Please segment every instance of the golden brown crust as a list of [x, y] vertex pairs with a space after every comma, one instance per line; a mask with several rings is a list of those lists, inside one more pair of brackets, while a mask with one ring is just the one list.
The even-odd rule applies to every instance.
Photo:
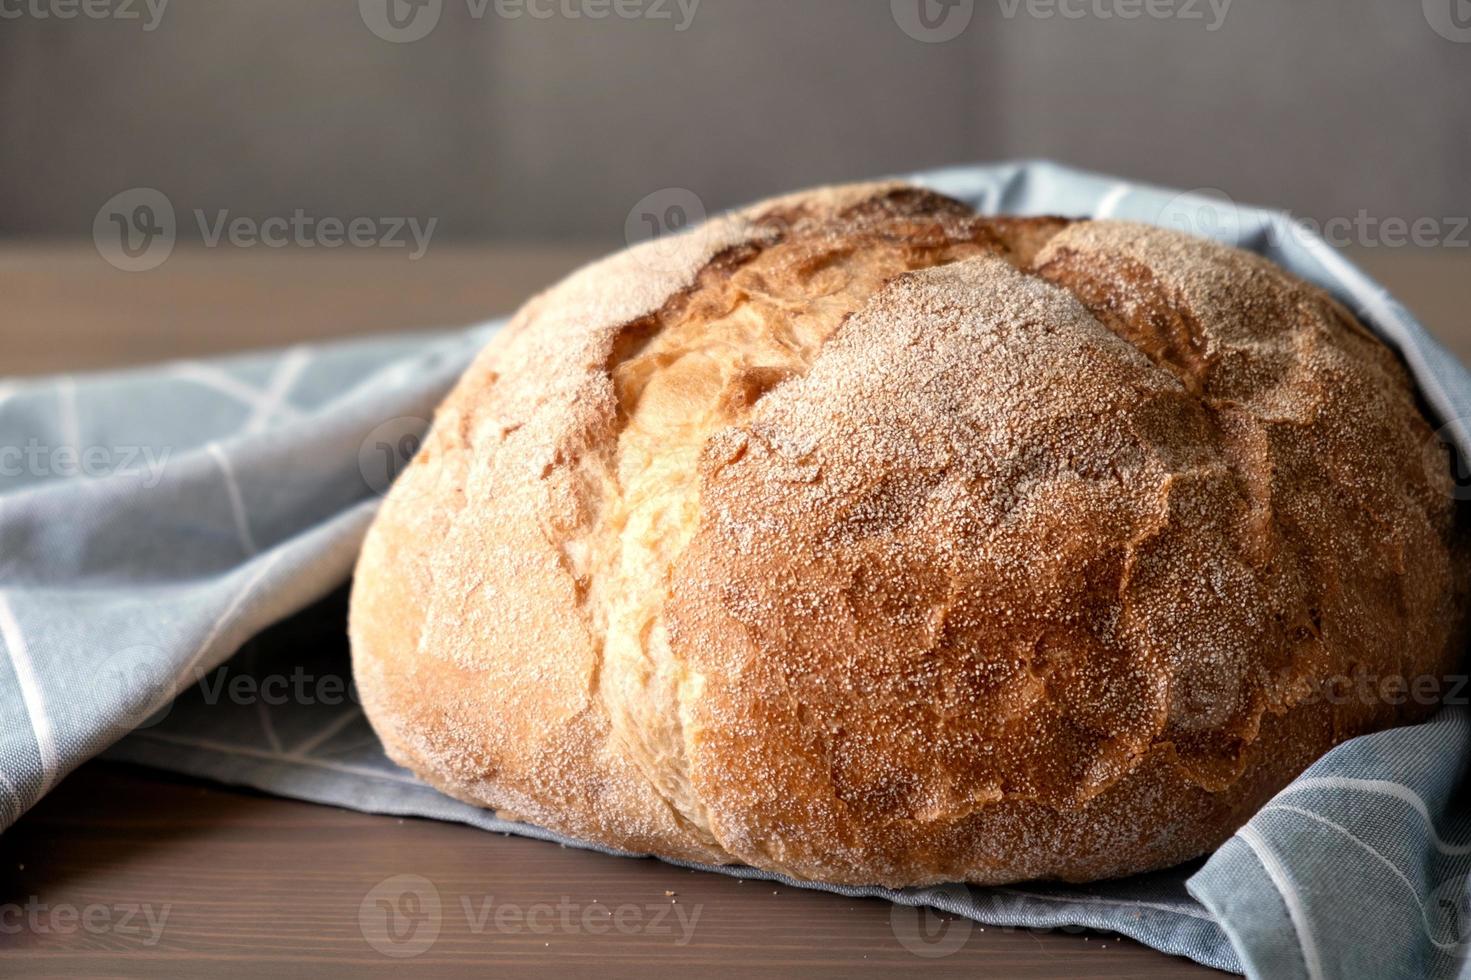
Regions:
[[1458, 649], [1465, 562], [1446, 476], [1422, 465], [1428, 431], [1402, 367], [1329, 297], [1254, 256], [1163, 230], [1112, 222], [976, 218], [960, 203], [902, 185], [860, 185], [787, 197], [714, 222], [692, 236], [615, 255], [531, 301], [485, 352], [441, 409], [424, 450], [390, 493], [361, 557], [351, 615], [355, 665], [366, 708], [393, 758], [452, 794], [600, 844], [712, 862], [741, 862], [818, 880], [890, 884], [1115, 876], [1174, 863], [1213, 847], [1281, 785], [1342, 738], [1423, 716], [1428, 707], [1316, 696], [1332, 677], [1442, 674]]

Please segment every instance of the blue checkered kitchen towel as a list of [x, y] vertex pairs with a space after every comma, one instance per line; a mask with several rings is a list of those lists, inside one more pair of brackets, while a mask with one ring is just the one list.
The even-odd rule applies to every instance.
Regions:
[[[100, 754], [372, 812], [420, 815], [552, 839], [543, 829], [507, 823], [436, 793], [387, 761], [346, 687], [340, 594], [377, 501], [443, 394], [499, 323], [454, 333], [370, 341], [95, 376], [0, 383], [0, 826], [8, 826], [83, 760]], [[1262, 977], [1471, 977], [1471, 807], [1471, 720], [1462, 695], [1428, 723], [1360, 738], [1330, 752], [1258, 813], [1208, 860], [1157, 874], [1087, 886], [1032, 884], [1012, 888], [832, 889], [934, 907], [996, 925], [1091, 927], [1120, 933], [1212, 966]], [[1176, 194], [1038, 163], [956, 168], [917, 178], [989, 212], [1111, 216], [1175, 225], [1256, 249], [1336, 294], [1403, 355], [1449, 439], [1470, 458], [1471, 376], [1393, 300], [1318, 238], [1279, 214], [1237, 206], [1217, 193]], [[251, 642], [260, 632], [336, 593], [326, 642]]]

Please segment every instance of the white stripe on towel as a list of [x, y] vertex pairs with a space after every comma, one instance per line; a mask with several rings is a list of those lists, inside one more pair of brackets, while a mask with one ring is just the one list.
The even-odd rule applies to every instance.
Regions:
[[1210, 914], [1193, 910], [1185, 907], [1159, 903], [1127, 899], [1112, 899], [1098, 896], [1076, 895], [1048, 895], [1004, 887], [993, 887], [994, 891], [1021, 897], [1043, 900], [1067, 904], [1092, 904], [1113, 907], [1139, 908], [1155, 910], [1194, 918], [1217, 924], [1217, 920]]
[[[0, 811], [0, 827], [4, 826], [11, 820], [19, 819], [26, 808], [20, 793], [12, 780], [6, 775], [4, 771], [0, 771], [0, 789], [4, 789], [6, 798], [12, 802], [7, 804], [6, 810]], [[11, 814], [8, 821], [4, 816], [5, 812]]]
[[[1378, 850], [1341, 825], [1321, 815], [1306, 809], [1288, 804], [1270, 804], [1258, 812], [1285, 811], [1298, 814], [1336, 831], [1353, 842], [1385, 866], [1406, 888], [1411, 894], [1415, 904], [1420, 910], [1423, 919], [1425, 909], [1423, 900], [1417, 888], [1397, 866]], [[1433, 933], [1428, 933], [1432, 944], [1440, 949], [1449, 951], [1461, 949], [1464, 944], [1457, 942], [1446, 942], [1435, 939]]]
[[1102, 197], [1094, 208], [1093, 217], [1099, 219], [1112, 217], [1118, 206], [1133, 190], [1132, 186], [1126, 183], [1119, 183], [1110, 188]]
[[426, 784], [405, 773], [331, 761], [315, 757], [276, 753], [248, 747], [209, 740], [188, 738], [161, 732], [143, 731], [136, 734], [145, 739], [231, 756], [270, 762], [298, 765], [351, 775], [384, 780], [419, 787], [428, 788]]
[[311, 360], [310, 348], [296, 347], [286, 352], [274, 372], [267, 388], [244, 429], [245, 433], [253, 433], [269, 427], [277, 415], [290, 406], [286, 398]]
[[77, 454], [82, 452], [76, 381], [72, 376], [63, 376], [57, 380], [58, 422], [61, 432], [61, 437], [64, 445], [73, 448]]
[[181, 680], [174, 690], [166, 690], [138, 716], [139, 720], [148, 718], [161, 710], [190, 682], [189, 678], [197, 678], [199, 664], [212, 650], [225, 627], [235, 616], [248, 597], [253, 594], [260, 581], [272, 570], [282, 556], [282, 552], [278, 551], [261, 560], [260, 566], [217, 618], [187, 664], [183, 665], [179, 675]]
[[1256, 855], [1264, 870], [1282, 897], [1298, 940], [1306, 971], [1309, 980], [1321, 980], [1324, 976], [1319, 953], [1312, 935], [1301, 900], [1285, 869], [1267, 843], [1255, 829], [1249, 825], [1239, 829], [1235, 836], [1242, 840]]
[[[169, 374], [178, 379], [195, 383], [231, 397], [255, 410], [259, 410], [267, 401], [266, 395], [261, 391], [237, 379], [216, 367], [196, 362], [177, 362], [169, 368]], [[282, 403], [274, 408], [276, 414], [295, 416], [301, 414], [289, 404]]]
[[206, 448], [216, 462], [222, 474], [236, 527], [238, 540], [247, 556], [254, 556], [258, 550], [249, 526], [248, 514], [245, 508], [242, 495], [229, 459], [218, 443], [210, 442]]
[[47, 710], [35, 666], [31, 659], [27, 644], [7, 597], [0, 592], [0, 636], [13, 667], [35, 739], [41, 767], [41, 785], [34, 798], [38, 798], [50, 790], [57, 776], [59, 767], [54, 727]]
[[1355, 790], [1398, 799], [1415, 809], [1426, 822], [1436, 849], [1447, 856], [1458, 856], [1471, 853], [1471, 844], [1453, 844], [1441, 838], [1425, 802], [1420, 796], [1408, 787], [1392, 781], [1343, 777], [1305, 777], [1291, 784], [1278, 794], [1278, 798], [1305, 789], [1342, 789]]
[[362, 714], [361, 709], [353, 708], [346, 711], [323, 729], [300, 744], [292, 750], [292, 755], [299, 757], [305, 756], [332, 737], [339, 733]]

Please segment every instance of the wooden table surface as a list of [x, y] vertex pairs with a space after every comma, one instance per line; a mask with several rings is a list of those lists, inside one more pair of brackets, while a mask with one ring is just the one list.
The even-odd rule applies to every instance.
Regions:
[[[985, 927], [887, 904], [685, 871], [651, 860], [620, 859], [425, 820], [384, 817], [289, 801], [110, 763], [91, 763], [78, 770], [0, 839], [0, 976], [360, 976], [407, 970], [426, 975], [645, 976], [651, 974], [880, 976], [910, 970], [934, 976], [1115, 977], [1207, 976], [1214, 972], [1107, 934]], [[74, 371], [382, 331], [469, 323], [504, 311], [602, 248], [595, 246], [437, 246], [417, 262], [368, 250], [310, 254], [263, 250], [181, 250], [149, 273], [124, 273], [105, 264], [90, 245], [0, 245], [0, 375]], [[1452, 249], [1429, 252], [1381, 249], [1352, 256], [1408, 303], [1455, 352], [1471, 360], [1471, 256]]]

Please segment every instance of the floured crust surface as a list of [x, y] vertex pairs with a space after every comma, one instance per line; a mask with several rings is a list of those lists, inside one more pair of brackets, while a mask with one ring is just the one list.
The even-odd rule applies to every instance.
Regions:
[[1430, 705], [1323, 696], [1337, 678], [1443, 675], [1460, 649], [1466, 553], [1445, 471], [1425, 462], [1432, 437], [1396, 358], [1327, 296], [1255, 256], [1167, 231], [1117, 222], [975, 218], [964, 205], [911, 187], [863, 184], [783, 198], [716, 221], [683, 238], [620, 252], [531, 301], [490, 345], [441, 408], [424, 449], [391, 491], [358, 564], [351, 625], [358, 689], [391, 757], [451, 794], [577, 837], [633, 851], [761, 867], [830, 882], [899, 884], [1101, 878], [1165, 866], [1214, 848], [1269, 796], [1339, 740], [1427, 715]]

